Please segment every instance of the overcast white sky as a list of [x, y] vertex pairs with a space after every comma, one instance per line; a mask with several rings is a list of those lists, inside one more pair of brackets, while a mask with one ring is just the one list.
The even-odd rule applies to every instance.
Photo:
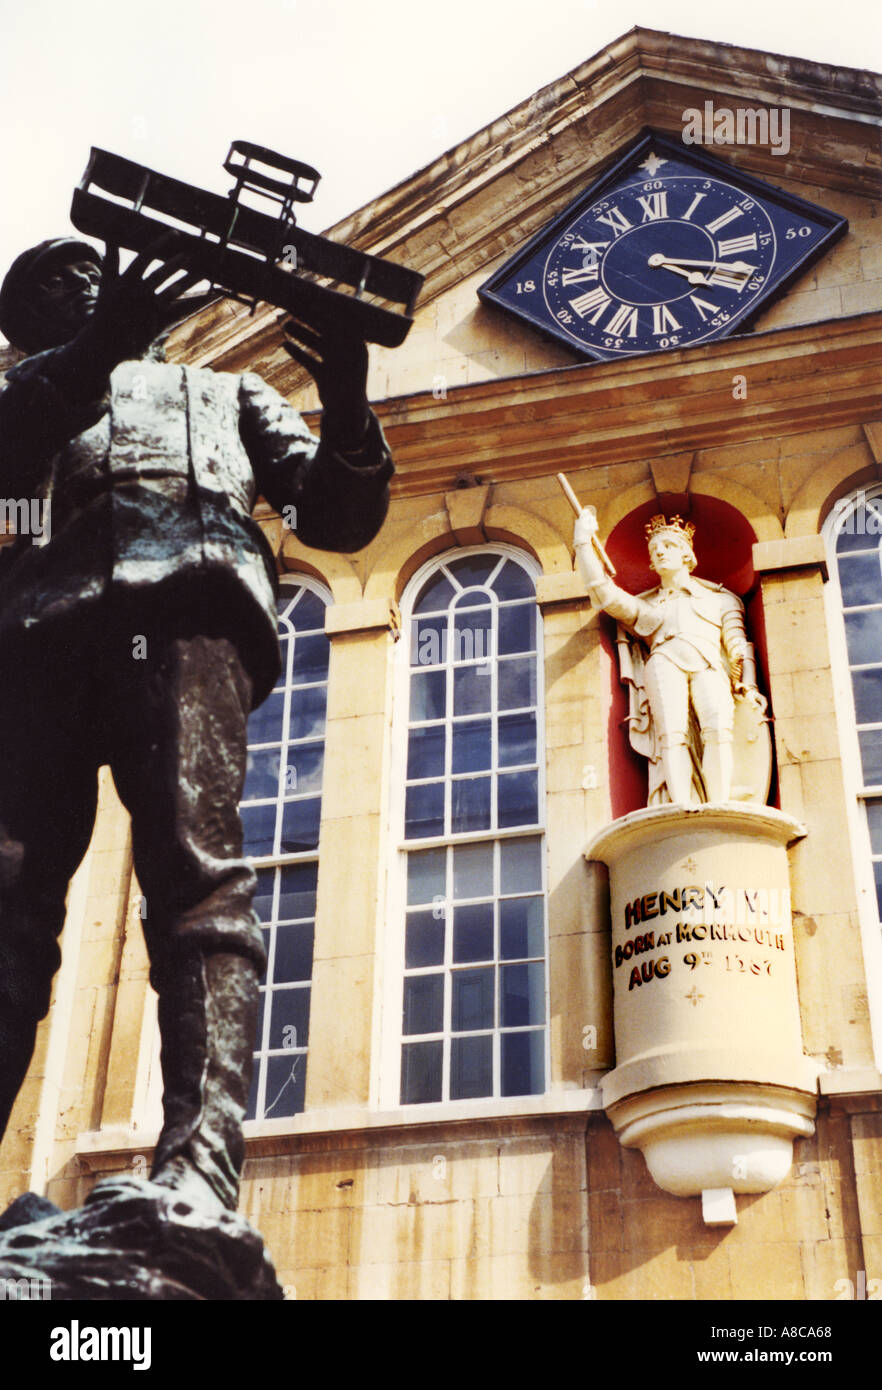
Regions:
[[299, 219], [306, 228], [318, 231], [383, 192], [636, 24], [849, 66], [882, 70], [882, 3], [878, 0], [745, 0], [717, 6], [695, 0], [470, 0], [148, 0], [0, 0], [0, 93], [2, 97], [0, 273], [21, 250], [44, 237], [69, 233], [68, 205], [93, 143], [205, 188], [225, 192], [230, 182], [220, 166], [232, 138], [245, 138], [313, 163], [324, 177], [314, 204]]

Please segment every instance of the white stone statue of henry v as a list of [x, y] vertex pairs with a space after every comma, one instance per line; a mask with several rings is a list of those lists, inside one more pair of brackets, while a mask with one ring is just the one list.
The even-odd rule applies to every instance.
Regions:
[[737, 596], [719, 585], [694, 576], [693, 526], [676, 517], [655, 516], [646, 527], [650, 564], [659, 577], [659, 587], [635, 596], [613, 582], [604, 564], [605, 553], [598, 543], [595, 508], [585, 507], [576, 518], [574, 540], [578, 568], [594, 602], [618, 621], [618, 647], [621, 679], [630, 689], [629, 729], [631, 746], [649, 761], [648, 804], [743, 801], [766, 801], [770, 769], [770, 742], [765, 721], [766, 701], [757, 689], [754, 650], [746, 635], [743, 605]]

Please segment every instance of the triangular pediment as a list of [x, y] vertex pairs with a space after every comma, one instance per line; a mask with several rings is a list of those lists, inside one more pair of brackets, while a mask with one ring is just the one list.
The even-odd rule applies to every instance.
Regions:
[[[877, 198], [880, 191], [882, 78], [870, 73], [636, 27], [328, 231], [334, 239], [405, 263], [426, 276], [417, 318], [443, 313], [444, 298], [462, 284], [487, 275], [605, 171], [646, 126], [680, 138], [687, 109], [749, 106], [786, 109], [791, 115], [787, 153], [759, 143], [718, 146], [712, 151], [730, 164], [811, 199], [832, 190], [848, 199]], [[251, 319], [228, 303], [199, 317], [181, 336], [204, 362], [237, 370], [246, 362], [288, 393], [304, 381], [301, 373], [266, 335], [278, 312], [267, 309]], [[402, 368], [409, 355], [407, 343], [398, 353]], [[563, 364], [552, 354], [545, 365]], [[409, 390], [406, 374], [400, 390]]]

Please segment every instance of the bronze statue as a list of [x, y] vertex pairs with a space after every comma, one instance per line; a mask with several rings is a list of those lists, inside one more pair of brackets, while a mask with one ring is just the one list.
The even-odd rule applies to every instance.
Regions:
[[310, 547], [351, 552], [368, 544], [384, 521], [393, 466], [379, 424], [366, 403], [367, 348], [359, 338], [291, 324], [286, 349], [314, 375], [324, 409], [320, 441], [310, 434], [298, 413], [255, 374], [232, 375], [166, 363], [156, 342], [198, 278], [156, 243], [121, 273], [115, 247], [103, 258], [87, 243], [65, 238], [42, 243], [16, 259], [0, 288], [0, 329], [28, 356], [10, 371], [0, 398], [0, 489], [10, 498], [40, 498], [52, 511], [48, 545], [21, 535], [0, 553], [0, 1024], [0, 1137], [29, 1065], [38, 1022], [48, 1009], [69, 880], [88, 847], [96, 811], [96, 771], [107, 763], [132, 819], [134, 862], [146, 903], [145, 934], [159, 1002], [165, 1113], [152, 1176], [199, 1202], [235, 1208], [243, 1150], [241, 1124], [248, 1092], [264, 946], [252, 902], [256, 876], [243, 857], [238, 805], [244, 780], [247, 717], [271, 690], [279, 672], [274, 559], [250, 512], [259, 493], [277, 509], [294, 508], [297, 535]]

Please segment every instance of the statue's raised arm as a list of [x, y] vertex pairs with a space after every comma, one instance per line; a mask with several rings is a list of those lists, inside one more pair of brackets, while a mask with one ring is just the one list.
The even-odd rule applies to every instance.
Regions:
[[[765, 800], [768, 735], [763, 728], [766, 704], [757, 688], [754, 650], [747, 636], [741, 599], [721, 586], [695, 577], [694, 528], [677, 517], [655, 516], [646, 527], [650, 565], [659, 577], [659, 587], [635, 596], [613, 581], [603, 547], [599, 545], [594, 508], [583, 508], [575, 522], [574, 545], [578, 569], [596, 605], [617, 620], [620, 675], [630, 690], [629, 730], [632, 747], [649, 761], [648, 803], [726, 802], [732, 799]], [[749, 745], [741, 758], [741, 745]]]

